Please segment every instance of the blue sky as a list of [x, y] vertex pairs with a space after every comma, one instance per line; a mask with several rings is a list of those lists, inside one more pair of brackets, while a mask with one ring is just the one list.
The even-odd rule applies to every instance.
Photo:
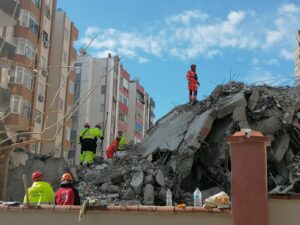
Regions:
[[198, 99], [202, 99], [214, 89], [216, 85], [228, 82], [230, 78], [250, 84], [262, 81], [274, 85], [293, 85], [294, 79], [294, 51], [296, 43], [296, 32], [300, 27], [300, 0], [295, 1], [263, 0], [229, 0], [225, 1], [215, 0], [121, 0], [117, 1], [101, 0], [88, 0], [82, 1], [58, 0], [57, 6], [63, 9], [79, 30], [79, 39], [76, 43], [77, 49], [86, 46], [93, 37], [97, 36], [87, 51], [97, 57], [104, 57], [109, 52], [121, 56], [121, 62], [133, 78], [138, 77], [147, 91], [154, 99], [156, 103], [155, 115], [157, 120], [177, 105], [186, 103], [188, 99], [187, 82], [185, 76], [191, 64], [196, 64], [200, 85]]

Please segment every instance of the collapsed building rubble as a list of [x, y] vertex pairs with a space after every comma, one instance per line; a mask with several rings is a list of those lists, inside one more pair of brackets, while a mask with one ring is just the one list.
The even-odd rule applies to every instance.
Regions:
[[[300, 112], [297, 103], [298, 99], [294, 88], [286, 87], [254, 86], [248, 86], [242, 83], [232, 82], [228, 84], [217, 86], [210, 96], [194, 105], [186, 104], [175, 108], [169, 113], [158, 121], [145, 137], [143, 141], [130, 150], [123, 157], [98, 163], [90, 168], [78, 167], [78, 189], [84, 199], [91, 197], [99, 198], [115, 204], [133, 204], [160, 205], [165, 204], [165, 197], [167, 189], [171, 189], [176, 202], [183, 201], [188, 204], [192, 204], [192, 194], [197, 186], [202, 190], [203, 198], [213, 195], [222, 190], [230, 194], [230, 156], [229, 145], [225, 142], [226, 137], [241, 129], [250, 129], [260, 131], [271, 138], [272, 144], [268, 149], [268, 182], [269, 190], [281, 192], [291, 185], [296, 178], [300, 177]], [[151, 161], [146, 158], [151, 156]]]

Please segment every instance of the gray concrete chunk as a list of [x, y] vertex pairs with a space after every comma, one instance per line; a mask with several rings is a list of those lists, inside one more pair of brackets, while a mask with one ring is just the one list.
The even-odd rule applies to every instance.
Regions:
[[142, 190], [142, 186], [144, 178], [144, 175], [142, 171], [140, 172], [136, 172], [133, 176], [130, 184], [134, 191], [138, 194], [140, 194]]
[[253, 111], [255, 108], [258, 102], [259, 98], [259, 91], [256, 89], [255, 88], [252, 92], [252, 93], [248, 101], [248, 109], [251, 111]]
[[276, 138], [274, 142], [272, 144], [272, 149], [274, 153], [273, 157], [274, 157], [277, 162], [280, 162], [283, 158], [289, 147], [290, 139], [289, 135], [286, 133], [288, 132], [284, 132], [284, 134]]
[[156, 182], [159, 186], [164, 187], [165, 185], [165, 177], [162, 171], [163, 170], [158, 170], [155, 177]]
[[144, 189], [144, 205], [154, 205], [154, 188], [151, 184], [147, 184]]
[[280, 130], [281, 130], [282, 126], [280, 121], [276, 118], [275, 117], [271, 117], [266, 119], [259, 121], [261, 122], [257, 125], [256, 130], [260, 131], [264, 134], [272, 134]]
[[232, 97], [228, 99], [222, 103], [218, 106], [217, 118], [222, 118], [232, 113], [236, 107], [245, 107], [247, 104], [247, 102], [244, 96], [244, 93], [239, 93], [237, 94], [236, 94]]

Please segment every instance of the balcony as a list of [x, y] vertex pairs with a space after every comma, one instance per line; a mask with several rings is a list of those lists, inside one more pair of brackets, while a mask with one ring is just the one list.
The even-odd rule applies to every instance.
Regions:
[[[0, 26], [8, 26], [10, 22], [11, 18], [14, 13], [15, 8], [17, 3], [15, 1], [11, 0], [1, 0], [0, 3], [0, 11], [4, 12], [2, 13], [0, 13]], [[20, 8], [18, 5], [15, 13], [14, 18], [15, 19], [13, 24], [11, 25], [16, 25], [17, 21], [18, 16], [19, 17]]]
[[13, 44], [9, 43], [2, 38], [0, 36], [0, 45], [1, 47], [4, 41], [3, 49], [2, 49], [0, 57], [2, 58], [3, 57], [9, 60], [13, 60], [15, 56], [15, 52], [16, 48]]

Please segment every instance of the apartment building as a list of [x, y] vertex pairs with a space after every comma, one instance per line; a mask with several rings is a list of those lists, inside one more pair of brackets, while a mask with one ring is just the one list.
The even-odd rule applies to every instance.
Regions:
[[[131, 121], [135, 124], [135, 120], [130, 120], [129, 117], [130, 108], [129, 104], [130, 92], [130, 75], [122, 65], [118, 56], [112, 56], [109, 54], [107, 58], [95, 58], [89, 55], [82, 56], [75, 65], [75, 80], [74, 103], [79, 107], [72, 118], [73, 124], [71, 133], [72, 149], [76, 150], [76, 161], [78, 162], [80, 151], [80, 147], [77, 143], [77, 139], [79, 135], [80, 130], [83, 129], [84, 123], [87, 122], [93, 127], [97, 124], [101, 125], [105, 137], [103, 142], [102, 155], [104, 155], [105, 150], [117, 135], [117, 134], [120, 129], [128, 140], [133, 140], [130, 136], [129, 129]], [[145, 122], [141, 119], [144, 118], [145, 107], [143, 104], [139, 106], [143, 109], [140, 122], [143, 128], [138, 140], [141, 140], [146, 131], [145, 126], [151, 126], [149, 122]], [[149, 115], [155, 115], [149, 111]], [[98, 149], [98, 154], [100, 154], [100, 149]], [[135, 103], [133, 107], [138, 106]]]
[[[45, 86], [48, 78], [37, 68], [49, 66], [47, 60], [49, 56], [50, 48], [49, 41], [51, 37], [50, 33], [53, 26], [53, 18], [56, 6], [56, 0], [21, 0], [13, 2], [19, 6], [17, 22], [13, 28], [1, 28], [6, 31], [6, 35], [12, 35], [13, 44], [16, 48], [15, 55], [7, 73], [3, 76], [9, 79], [1, 79], [1, 85], [4, 86], [7, 84], [11, 94], [10, 105], [10, 110], [5, 119], [5, 125], [6, 129], [10, 135], [17, 133], [32, 132], [36, 134], [25, 134], [17, 136], [13, 141], [23, 141], [31, 139], [40, 139], [40, 133], [42, 130], [42, 116], [44, 112], [44, 106], [45, 102], [38, 99], [40, 95], [45, 96]], [[11, 1], [6, 0], [1, 2], [0, 7], [13, 9]], [[28, 148], [35, 152], [39, 152], [39, 143], [32, 143]]]
[[45, 101], [46, 103], [44, 109], [45, 114], [42, 119], [45, 130], [43, 138], [53, 140], [53, 141], [42, 143], [41, 153], [44, 154], [50, 153], [57, 157], [68, 157], [68, 151], [72, 145], [70, 141], [72, 122], [68, 112], [70, 112], [73, 104], [74, 85], [75, 75], [73, 65], [77, 57], [76, 51], [73, 47], [73, 43], [78, 39], [78, 30], [68, 18], [65, 12], [60, 9], [58, 9], [55, 16], [55, 25], [52, 34], [51, 46], [49, 61], [50, 66], [46, 69], [41, 69], [47, 76], [47, 85], [45, 99], [41, 92], [38, 96], [38, 100]]
[[297, 85], [298, 86], [300, 85], [299, 81], [300, 83], [300, 30], [298, 30], [296, 36], [296, 42], [297, 40], [295, 51], [295, 73]]
[[155, 105], [154, 101], [145, 90], [143, 86], [140, 83], [138, 79], [130, 80], [129, 87], [129, 101], [128, 124], [128, 141], [132, 141], [132, 142], [136, 143], [140, 142], [145, 135], [148, 130], [153, 126], [155, 117], [154, 111]]
[[7, 88], [8, 80], [7, 81], [9, 68], [11, 65], [11, 63], [15, 56], [15, 51], [16, 49], [13, 43], [13, 37], [14, 27], [17, 23], [19, 15], [20, 9], [19, 4], [12, 0], [4, 0], [0, 2], [0, 83], [1, 87]]

